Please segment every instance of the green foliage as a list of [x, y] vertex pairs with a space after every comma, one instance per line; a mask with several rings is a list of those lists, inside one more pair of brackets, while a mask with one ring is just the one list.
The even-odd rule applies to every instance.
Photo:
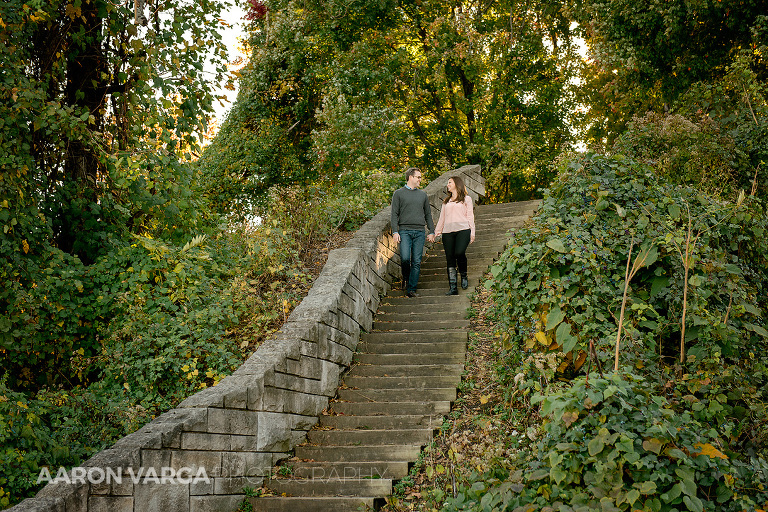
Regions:
[[[766, 219], [763, 205], [756, 197], [732, 203], [707, 196], [697, 189], [672, 184], [654, 174], [648, 166], [621, 156], [587, 155], [569, 162], [550, 189], [533, 223], [514, 234], [513, 242], [492, 269], [492, 287], [504, 344], [499, 376], [508, 398], [521, 397], [541, 406], [542, 432], [529, 457], [498, 464], [492, 473], [471, 475], [457, 498], [447, 501], [446, 510], [528, 509], [550, 506], [555, 510], [753, 510], [766, 504], [768, 437], [764, 405], [765, 401], [768, 332], [764, 326], [766, 267]], [[619, 342], [620, 371], [603, 376], [615, 350], [627, 265], [637, 269], [628, 286], [626, 313]], [[686, 311], [684, 340], [681, 335], [682, 312]]]
[[675, 336], [679, 337], [684, 273], [679, 249], [689, 220], [701, 234], [695, 249], [694, 275], [689, 298], [689, 322], [687, 334], [702, 352], [695, 358], [700, 361], [715, 349], [730, 358], [746, 348], [755, 350], [765, 341], [748, 326], [758, 323], [765, 304], [763, 289], [765, 281], [764, 246], [765, 221], [759, 201], [753, 200], [739, 208], [714, 201], [692, 189], [664, 184], [646, 167], [620, 157], [609, 158], [593, 155], [572, 163], [551, 189], [541, 208], [534, 227], [516, 232], [513, 243], [492, 270], [500, 320], [506, 329], [509, 347], [520, 345], [537, 352], [547, 352], [551, 346], [563, 351], [564, 356], [557, 365], [565, 374], [581, 368], [589, 355], [588, 346], [591, 341], [605, 358], [615, 341], [617, 313], [621, 301], [625, 269], [630, 247], [656, 247], [654, 259], [647, 261], [630, 285], [630, 307], [633, 312], [624, 328], [629, 330], [627, 358], [640, 358], [643, 364], [661, 364], [675, 353]]
[[[530, 198], [553, 177], [553, 168], [539, 163], [553, 160], [572, 142], [568, 119], [575, 102], [571, 79], [578, 72], [578, 58], [565, 12], [555, 5], [504, 1], [481, 7], [467, 1], [459, 5], [442, 1], [425, 3], [358, 2], [354, 8], [329, 0], [310, 4], [294, 1], [267, 2], [268, 14], [254, 21], [249, 30], [250, 61], [242, 73], [239, 99], [201, 168], [210, 199], [222, 210], [229, 204], [263, 204], [269, 186], [296, 183], [335, 183], [340, 177], [398, 171], [409, 165], [419, 165], [429, 178], [466, 163], [480, 163], [491, 178], [489, 187], [494, 199]], [[521, 171], [507, 155], [509, 146], [517, 148], [526, 168]]]
[[520, 510], [543, 509], [575, 511], [603, 510], [630, 511], [716, 510], [721, 511], [755, 510], [768, 501], [768, 464], [763, 460], [740, 462], [724, 449], [728, 442], [708, 423], [712, 416], [701, 413], [707, 406], [693, 396], [680, 403], [672, 403], [666, 398], [657, 394], [657, 388], [640, 376], [613, 374], [604, 378], [578, 378], [563, 390], [536, 396], [534, 401], [540, 401], [544, 422], [542, 435], [532, 448], [528, 457], [515, 461], [501, 476], [465, 490], [453, 499], [448, 499], [444, 510]]
[[580, 96], [588, 111], [582, 121], [588, 143], [612, 143], [634, 116], [642, 116], [648, 111], [661, 112], [673, 107], [677, 100], [698, 83], [710, 88], [720, 83], [737, 56], [748, 50], [750, 66], [762, 84], [768, 77], [764, 48], [768, 40], [765, 29], [766, 21], [764, 5], [759, 1], [692, 2], [687, 0], [672, 0], [651, 6], [627, 0], [589, 1], [573, 10], [573, 15], [582, 28], [589, 50], [590, 61], [584, 76], [585, 80]]
[[134, 406], [122, 390], [111, 391], [98, 385], [88, 389], [78, 388], [56, 391], [43, 390], [32, 396], [10, 390], [4, 381], [0, 381], [0, 452], [0, 508], [5, 508], [28, 496], [40, 487], [36, 482], [41, 469], [46, 466], [53, 475], [61, 467], [67, 467], [79, 464], [117, 439], [137, 429], [150, 418], [147, 411], [140, 406]]
[[747, 156], [727, 133], [723, 133], [717, 123], [707, 116], [692, 121], [680, 115], [663, 116], [648, 112], [643, 118], [635, 118], [613, 147], [612, 152], [619, 153], [651, 166], [656, 174], [673, 183], [692, 184], [709, 195], [728, 199], [736, 197], [738, 191], [751, 188], [752, 173]]

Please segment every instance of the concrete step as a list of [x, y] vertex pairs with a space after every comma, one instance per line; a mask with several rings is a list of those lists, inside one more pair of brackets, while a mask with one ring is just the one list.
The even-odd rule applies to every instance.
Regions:
[[[448, 280], [448, 272], [446, 269], [445, 262], [428, 265], [421, 267], [421, 272], [419, 275], [419, 282], [420, 284], [422, 279], [434, 279], [439, 277]], [[470, 275], [476, 275], [483, 272], [490, 265], [494, 262], [494, 258], [489, 257], [487, 258], [484, 257], [480, 258], [467, 259], [467, 270]]]
[[402, 365], [374, 365], [362, 364], [356, 365], [349, 370], [347, 376], [376, 377], [419, 376], [462, 375], [464, 370], [463, 361], [462, 363], [442, 364]]
[[401, 321], [374, 321], [373, 325], [373, 329], [377, 331], [402, 331], [423, 330], [432, 328], [436, 331], [448, 329], [461, 329], [469, 326], [469, 320], [465, 319], [463, 314], [457, 317], [459, 318], [440, 320], [423, 320]]
[[[447, 276], [446, 263], [447, 262], [443, 259], [438, 260], [423, 262], [420, 268], [420, 276], [432, 273], [437, 274], [441, 271]], [[468, 254], [468, 270], [476, 270], [487, 266], [494, 261], [495, 257], [494, 255], [487, 255], [483, 254], [475, 257], [471, 257]]]
[[332, 411], [338, 414], [352, 416], [381, 416], [404, 415], [441, 415], [449, 413], [451, 402], [447, 400], [438, 402], [427, 402], [423, 401], [415, 402], [341, 402], [337, 401], [332, 403]]
[[409, 388], [414, 389], [443, 388], [458, 386], [461, 380], [460, 376], [452, 375], [437, 375], [435, 376], [413, 376], [391, 377], [363, 377], [349, 376], [345, 377], [344, 382], [349, 388], [358, 389], [374, 389], [378, 388], [387, 389]]
[[[434, 304], [428, 307], [414, 307], [413, 301], [402, 299], [399, 304], [388, 303], [386, 304], [380, 304], [377, 310], [376, 319], [381, 315], [399, 314], [406, 315], [412, 314], [417, 315], [432, 315], [444, 313], [448, 314], [453, 313], [459, 313], [466, 312], [466, 306], [463, 301], [445, 300]], [[444, 282], [447, 284], [447, 280]]]
[[442, 416], [420, 415], [367, 416], [324, 415], [320, 417], [319, 424], [322, 427], [328, 427], [340, 429], [359, 429], [363, 430], [374, 429], [386, 429], [417, 428], [421, 427], [430, 428], [437, 428], [441, 426], [443, 422]]
[[374, 462], [292, 462], [288, 464], [292, 469], [291, 476], [297, 478], [332, 479], [373, 479], [377, 478], [398, 480], [408, 475], [408, 461], [376, 461]]
[[254, 512], [359, 512], [363, 510], [373, 510], [375, 497], [260, 497], [258, 498], [247, 498]]
[[447, 342], [466, 342], [468, 339], [468, 333], [464, 330], [457, 330], [442, 330], [438, 332], [433, 332], [429, 330], [423, 331], [412, 331], [400, 333], [390, 332], [371, 332], [361, 334], [361, 344], [372, 343], [424, 343]]
[[[456, 300], [452, 298], [456, 296], [446, 296], [445, 293], [446, 289], [443, 287], [436, 287], [434, 288], [417, 288], [417, 292], [418, 296], [416, 299], [421, 298], [429, 298], [434, 300], [438, 302], [445, 301]], [[459, 289], [459, 294], [465, 293], [469, 293], [469, 290], [463, 290]], [[419, 303], [413, 299], [415, 298], [409, 298], [415, 305]]]
[[422, 389], [412, 388], [376, 389], [338, 389], [338, 399], [351, 402], [412, 402], [416, 400], [433, 401], [454, 401], [457, 396], [456, 386], [444, 388], [426, 388]]
[[337, 446], [333, 447], [306, 445], [295, 446], [295, 454], [297, 458], [318, 462], [351, 462], [368, 461], [372, 462], [385, 461], [417, 461], [422, 445], [370, 446]]
[[396, 354], [427, 353], [444, 353], [449, 352], [451, 353], [466, 352], [466, 341], [460, 341], [456, 342], [450, 341], [445, 342], [435, 342], [405, 343], [400, 342], [386, 343], [360, 343], [357, 348], [358, 352], [363, 353]]
[[[447, 272], [446, 272], [444, 267], [442, 272], [426, 273], [421, 276], [418, 287], [419, 289], [434, 288], [443, 288], [447, 291], [449, 285]], [[481, 273], [478, 268], [474, 274], [468, 269], [468, 277], [474, 277], [476, 281], [478, 277]], [[460, 283], [461, 275], [458, 273], [459, 285]]]
[[424, 310], [414, 311], [413, 308], [403, 307], [398, 311], [381, 312], [377, 313], [375, 319], [382, 322], [397, 321], [420, 321], [432, 319], [436, 317], [455, 318], [464, 318], [467, 312], [467, 308], [462, 305], [457, 304], [453, 305], [453, 310], [434, 311], [429, 308], [429, 310]]
[[481, 213], [475, 215], [475, 226], [480, 228], [476, 231], [482, 232], [483, 228], [491, 229], [508, 226], [519, 227], [523, 226], [530, 216], [525, 214], [524, 212], [509, 211], [496, 214]]
[[[445, 264], [443, 264], [434, 268], [423, 268], [420, 275], [420, 285], [424, 282], [434, 281], [447, 283], [448, 276]], [[488, 261], [481, 264], [476, 264], [470, 260], [468, 267], [468, 275], [471, 277], [477, 277], [483, 274], [491, 264], [493, 264], [494, 260], [490, 259]]]
[[331, 446], [354, 446], [365, 445], [370, 446], [377, 445], [425, 445], [432, 441], [433, 429], [418, 428], [420, 429], [357, 430], [311, 430], [308, 434], [308, 442], [316, 445]]
[[404, 365], [433, 364], [451, 364], [458, 363], [463, 364], [465, 359], [464, 354], [441, 353], [433, 354], [356, 354], [353, 357], [353, 362], [364, 364], [371, 364], [394, 365], [400, 364]]
[[392, 493], [392, 479], [367, 478], [341, 479], [310, 479], [278, 478], [269, 480], [265, 483], [265, 487], [274, 492], [280, 494], [284, 493], [290, 496], [340, 496], [383, 497]]
[[387, 296], [382, 299], [381, 305], [407, 305], [413, 308], [414, 311], [420, 311], [429, 310], [433, 305], [450, 304], [462, 304], [469, 308], [470, 302], [468, 294], [461, 295], [462, 292], [467, 292], [467, 290], [460, 290], [460, 295], [456, 296], [435, 295], [431, 296], [422, 296], [411, 298], [400, 296]]

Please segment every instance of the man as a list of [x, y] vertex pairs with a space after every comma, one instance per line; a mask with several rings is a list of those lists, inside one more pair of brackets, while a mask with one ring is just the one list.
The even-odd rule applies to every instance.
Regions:
[[411, 167], [405, 171], [406, 185], [394, 192], [392, 200], [391, 219], [391, 227], [393, 234], [393, 240], [400, 245], [401, 267], [405, 291], [408, 297], [415, 297], [420, 274], [420, 268], [425, 242], [425, 234], [424, 227], [427, 226], [429, 233], [426, 239], [431, 242], [435, 240], [433, 219], [427, 194], [419, 189], [422, 177], [421, 171], [417, 168]]

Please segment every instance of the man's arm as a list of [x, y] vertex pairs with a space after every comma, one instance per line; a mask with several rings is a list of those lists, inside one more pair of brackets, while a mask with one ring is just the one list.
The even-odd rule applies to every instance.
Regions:
[[428, 230], [428, 234], [427, 239], [430, 243], [435, 241], [435, 228], [431, 212], [431, 206], [429, 202], [429, 199], [426, 193], [424, 193], [424, 206], [425, 218]]
[[399, 223], [400, 197], [397, 190], [393, 193], [391, 209], [391, 230], [393, 234], [393, 239], [395, 243], [400, 243], [399, 227]]

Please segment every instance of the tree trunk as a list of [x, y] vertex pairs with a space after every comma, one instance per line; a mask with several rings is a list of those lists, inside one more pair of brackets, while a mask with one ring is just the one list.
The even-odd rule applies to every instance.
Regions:
[[[91, 260], [93, 253], [87, 241], [92, 238], [90, 233], [100, 222], [97, 188], [99, 164], [98, 159], [88, 141], [81, 138], [75, 138], [68, 141], [64, 167], [64, 183], [58, 220], [57, 239], [59, 248], [67, 252], [77, 254], [85, 261]], [[76, 17], [69, 33], [71, 38], [69, 42], [65, 91], [65, 103], [75, 107], [75, 112], [81, 115], [87, 112], [93, 117], [92, 131], [101, 130], [108, 73], [101, 46], [103, 22], [99, 15], [98, 0], [84, 0], [81, 7], [81, 16]]]

